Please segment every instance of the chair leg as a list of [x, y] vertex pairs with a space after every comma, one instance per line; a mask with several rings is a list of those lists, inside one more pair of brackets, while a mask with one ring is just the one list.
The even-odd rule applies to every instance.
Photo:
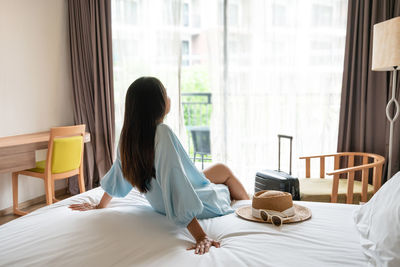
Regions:
[[334, 175], [333, 180], [332, 188], [331, 199], [331, 203], [337, 203], [338, 193], [339, 179], [339, 175]]
[[53, 194], [52, 192], [53, 188], [52, 183], [52, 179], [51, 175], [46, 175], [44, 179], [45, 187], [46, 200], [46, 204], [49, 205], [53, 203]]
[[27, 212], [22, 211], [18, 209], [18, 174], [19, 173], [16, 172], [12, 173], [12, 181], [13, 199], [13, 212], [15, 215], [19, 215], [22, 216], [27, 214]]
[[78, 180], [80, 192], [81, 193], [85, 192], [85, 185], [84, 176], [83, 172], [80, 172], [78, 175]]
[[18, 173], [12, 173], [12, 181], [13, 199], [13, 208], [14, 214], [18, 207]]
[[52, 179], [50, 183], [51, 183], [52, 189], [51, 188], [52, 195], [52, 199], [53, 203], [55, 203], [59, 201], [60, 200], [56, 199], [55, 194], [55, 180]]

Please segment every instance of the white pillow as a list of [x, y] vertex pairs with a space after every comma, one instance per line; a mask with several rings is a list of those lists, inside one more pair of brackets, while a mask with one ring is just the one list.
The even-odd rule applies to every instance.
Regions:
[[354, 213], [354, 219], [358, 230], [361, 236], [360, 241], [363, 251], [369, 259], [370, 265], [377, 266], [397, 267], [400, 266], [400, 171], [387, 182], [377, 192], [367, 203], [359, 207]]

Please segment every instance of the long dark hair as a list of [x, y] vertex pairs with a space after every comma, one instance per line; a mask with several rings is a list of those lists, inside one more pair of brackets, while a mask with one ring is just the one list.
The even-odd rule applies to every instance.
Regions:
[[124, 122], [120, 139], [120, 152], [123, 176], [141, 192], [144, 193], [150, 190], [150, 180], [155, 177], [154, 160], [155, 149], [154, 144], [155, 135], [157, 124], [161, 122], [165, 115], [167, 98], [166, 91], [163, 85], [157, 78], [151, 77], [141, 77], [133, 82], [128, 89], [126, 94]]

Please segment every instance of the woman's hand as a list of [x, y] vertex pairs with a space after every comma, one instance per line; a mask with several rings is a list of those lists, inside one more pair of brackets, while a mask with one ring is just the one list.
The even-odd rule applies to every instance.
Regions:
[[98, 208], [98, 205], [96, 205], [88, 203], [81, 203], [79, 204], [71, 204], [69, 207], [70, 209], [75, 210], [84, 211], [96, 209]]
[[219, 248], [220, 246], [220, 242], [215, 241], [205, 236], [204, 238], [196, 242], [196, 244], [188, 248], [187, 249], [187, 250], [191, 250], [193, 249], [195, 250], [195, 254], [198, 254], [203, 255], [203, 254], [208, 252], [211, 246], [216, 246], [214, 247]]
[[189, 250], [193, 249], [195, 250], [195, 254], [199, 254], [201, 255], [209, 251], [210, 247], [214, 246], [218, 248], [220, 247], [220, 243], [209, 238], [205, 233], [196, 218], [194, 217], [191, 222], [187, 225], [187, 228], [192, 235], [194, 237], [196, 241], [196, 245], [194, 245], [186, 249]]
[[101, 209], [107, 207], [112, 198], [112, 197], [105, 192], [104, 193], [101, 200], [99, 201], [101, 202], [97, 205], [89, 203], [72, 204], [68, 207], [74, 210], [84, 211], [96, 209]]

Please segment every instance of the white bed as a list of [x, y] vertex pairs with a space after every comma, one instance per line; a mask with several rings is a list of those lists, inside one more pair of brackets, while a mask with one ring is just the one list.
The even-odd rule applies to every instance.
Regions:
[[[354, 223], [352, 213], [357, 206], [353, 205], [304, 202], [298, 203], [310, 208], [313, 214], [310, 220], [298, 224], [284, 225], [281, 230], [271, 225], [241, 220], [235, 214], [199, 221], [210, 237], [221, 241], [221, 248], [212, 248], [209, 253], [201, 256], [185, 249], [194, 241], [186, 229], [179, 229], [167, 221], [166, 217], [153, 211], [146, 199], [134, 190], [124, 199], [114, 198], [107, 209], [83, 212], [73, 211], [68, 208], [68, 204], [86, 201], [98, 201], [104, 192], [100, 187], [38, 210], [4, 225], [0, 226], [0, 266], [129, 266], [133, 265], [160, 266], [331, 266], [366, 266], [368, 262], [362, 251], [357, 230]], [[234, 207], [250, 203], [250, 201], [240, 201]]]

